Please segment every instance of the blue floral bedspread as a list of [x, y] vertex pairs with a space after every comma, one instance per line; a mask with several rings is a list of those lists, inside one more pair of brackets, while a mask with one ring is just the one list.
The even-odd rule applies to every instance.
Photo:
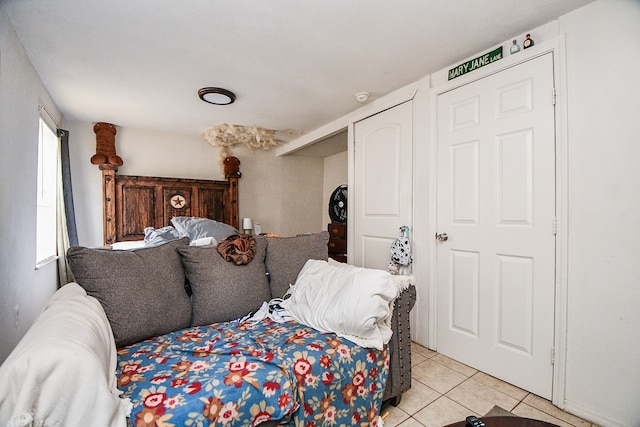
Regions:
[[329, 333], [323, 333], [295, 322], [276, 323], [268, 318], [258, 322], [227, 322], [185, 329], [119, 349], [117, 374], [118, 386], [133, 403], [131, 419], [135, 426], [251, 426], [270, 420], [279, 420], [283, 424], [299, 426], [376, 426], [388, 373], [389, 358], [386, 350], [365, 349]]

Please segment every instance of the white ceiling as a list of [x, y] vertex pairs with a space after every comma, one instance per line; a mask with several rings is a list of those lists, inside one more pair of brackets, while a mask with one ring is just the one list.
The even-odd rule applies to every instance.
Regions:
[[[66, 120], [93, 122], [104, 121], [123, 126], [197, 136], [213, 124], [230, 123], [309, 132], [360, 107], [354, 97], [355, 92], [367, 91], [372, 94], [370, 101], [519, 34], [551, 21], [592, 0], [166, 0], [0, 0], [0, 4], [7, 12], [32, 63]], [[235, 92], [237, 99], [231, 106], [216, 106], [204, 103], [197, 96], [198, 88], [217, 85]]]

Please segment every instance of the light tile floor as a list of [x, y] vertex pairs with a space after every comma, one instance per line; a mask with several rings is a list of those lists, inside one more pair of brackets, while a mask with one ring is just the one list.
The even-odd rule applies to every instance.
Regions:
[[510, 384], [504, 382], [415, 343], [412, 343], [412, 382], [411, 389], [403, 395], [399, 407], [387, 406], [383, 412], [388, 411], [389, 415], [384, 422], [384, 427], [439, 427], [463, 420], [469, 415], [481, 417], [496, 405], [519, 416], [543, 420], [564, 427], [596, 427], [594, 424], [565, 412], [554, 406], [548, 401]]

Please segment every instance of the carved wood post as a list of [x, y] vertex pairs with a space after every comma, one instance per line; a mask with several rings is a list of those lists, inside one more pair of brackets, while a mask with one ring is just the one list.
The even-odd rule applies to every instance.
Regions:
[[239, 214], [238, 191], [238, 180], [242, 175], [239, 169], [241, 161], [237, 157], [229, 156], [223, 160], [225, 177], [229, 182], [229, 199], [224, 203], [228, 203], [231, 207], [230, 211], [232, 217], [227, 219], [228, 223], [239, 230]]
[[226, 203], [230, 203], [231, 207], [230, 211], [231, 213], [231, 217], [229, 220], [229, 224], [239, 230], [239, 215], [238, 192], [238, 177], [229, 177], [229, 198], [230, 200]]
[[102, 170], [103, 202], [103, 221], [104, 245], [110, 245], [116, 242], [116, 224], [115, 181], [115, 174], [117, 170], [116, 166], [105, 164], [98, 166]]
[[119, 166], [123, 165], [123, 160], [116, 154], [115, 137], [117, 131], [115, 126], [109, 123], [103, 122], [99, 122], [94, 125], [94, 131], [96, 135], [96, 154], [93, 155], [90, 160], [92, 164], [96, 164], [102, 172], [103, 202], [103, 233], [104, 245], [110, 245], [116, 242], [116, 214], [115, 191], [115, 174]]

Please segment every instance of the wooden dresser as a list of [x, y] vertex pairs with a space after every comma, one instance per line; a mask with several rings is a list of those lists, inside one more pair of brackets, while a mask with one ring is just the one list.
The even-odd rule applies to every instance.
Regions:
[[340, 262], [347, 262], [347, 228], [345, 223], [328, 223], [328, 231], [330, 235], [328, 246], [328, 256], [333, 259]]

